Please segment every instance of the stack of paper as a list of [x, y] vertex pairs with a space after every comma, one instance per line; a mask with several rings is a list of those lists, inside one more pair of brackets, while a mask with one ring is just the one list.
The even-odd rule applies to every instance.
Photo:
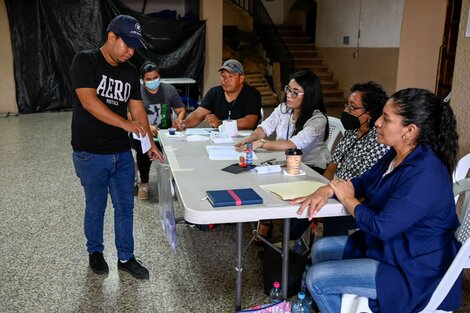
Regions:
[[221, 133], [217, 131], [214, 131], [210, 133], [210, 137], [214, 144], [215, 143], [233, 143], [233, 139], [226, 133]]
[[260, 187], [272, 193], [279, 198], [283, 200], [291, 200], [299, 197], [303, 197], [308, 195], [312, 193], [321, 187], [326, 185], [326, 184], [319, 182], [311, 180], [306, 180], [302, 181], [298, 181], [286, 183], [281, 183], [264, 185], [260, 185]]
[[190, 128], [186, 129], [186, 135], [208, 135], [213, 131], [218, 129], [208, 128]]

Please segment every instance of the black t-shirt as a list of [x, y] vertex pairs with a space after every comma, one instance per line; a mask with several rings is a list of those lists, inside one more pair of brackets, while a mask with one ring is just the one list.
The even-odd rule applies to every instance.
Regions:
[[[105, 105], [115, 113], [127, 119], [128, 104], [130, 99], [141, 100], [139, 76], [134, 66], [127, 62], [121, 64], [117, 66], [113, 66], [108, 63], [99, 49], [95, 49], [80, 52], [73, 58], [71, 69], [71, 75], [72, 87], [74, 90], [80, 88], [92, 88], [96, 89], [97, 96]], [[130, 149], [129, 139], [125, 130], [121, 128], [109, 125], [97, 119], [90, 113], [84, 109], [75, 92], [73, 94], [74, 100], [72, 122], [72, 146], [74, 151], [85, 151], [98, 154], [110, 154], [122, 152]]]
[[249, 115], [256, 115], [260, 118], [261, 104], [261, 97], [259, 91], [253, 87], [245, 83], [242, 89], [236, 99], [230, 103], [226, 100], [224, 91], [221, 86], [217, 86], [210, 89], [206, 94], [201, 103], [201, 106], [217, 116], [218, 119], [225, 120], [229, 118], [229, 111], [230, 113], [230, 119], [239, 119]]

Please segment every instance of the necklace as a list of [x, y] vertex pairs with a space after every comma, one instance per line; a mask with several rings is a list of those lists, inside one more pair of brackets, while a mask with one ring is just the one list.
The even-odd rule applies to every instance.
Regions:
[[228, 111], [228, 120], [231, 120], [231, 112], [234, 105], [237, 99], [236, 97], [233, 101], [228, 103], [229, 110]]
[[[240, 92], [236, 93], [235, 96], [231, 96], [233, 95], [226, 93], [228, 92], [224, 92], [225, 98], [228, 104], [228, 120], [231, 120], [231, 112]], [[230, 100], [232, 101], [229, 101]]]

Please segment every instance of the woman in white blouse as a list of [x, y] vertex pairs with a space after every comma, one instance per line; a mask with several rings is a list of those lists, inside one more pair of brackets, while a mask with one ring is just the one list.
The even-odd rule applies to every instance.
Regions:
[[[323, 97], [319, 78], [313, 72], [306, 70], [294, 73], [291, 77], [288, 85], [285, 86], [286, 97], [286, 101], [278, 105], [269, 117], [259, 125], [252, 135], [244, 139], [235, 145], [236, 151], [242, 151], [246, 150], [246, 143], [253, 142], [253, 149], [263, 148], [270, 150], [284, 150], [294, 148], [302, 150], [303, 154], [302, 161], [306, 164], [322, 174], [331, 159], [331, 155], [326, 145], [325, 140], [328, 135], [328, 122], [323, 101]], [[276, 133], [276, 140], [265, 140], [275, 131]]]

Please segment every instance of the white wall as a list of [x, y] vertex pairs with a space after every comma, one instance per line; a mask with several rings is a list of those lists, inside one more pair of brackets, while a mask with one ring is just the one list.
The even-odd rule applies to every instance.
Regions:
[[[172, 10], [176, 11], [181, 16], [185, 16], [185, 9], [184, 0], [161, 0], [155, 1], [149, 0], [147, 3], [145, 10], [145, 14], [153, 13], [168, 9], [168, 10]], [[122, 0], [123, 3], [130, 8], [135, 11], [142, 12], [143, 5], [145, 0]]]
[[283, 24], [284, 22], [284, 0], [274, 0], [270, 1], [262, 0], [262, 2], [267, 11], [271, 18], [274, 24]]
[[[320, 47], [356, 47], [358, 42], [358, 31], [360, 22], [361, 36], [358, 43], [360, 47], [400, 47], [400, 36], [403, 12], [404, 0], [316, 0], [318, 4], [317, 13], [316, 44]], [[349, 45], [343, 45], [343, 36], [350, 36]], [[360, 14], [361, 2], [362, 1], [362, 13]]]

